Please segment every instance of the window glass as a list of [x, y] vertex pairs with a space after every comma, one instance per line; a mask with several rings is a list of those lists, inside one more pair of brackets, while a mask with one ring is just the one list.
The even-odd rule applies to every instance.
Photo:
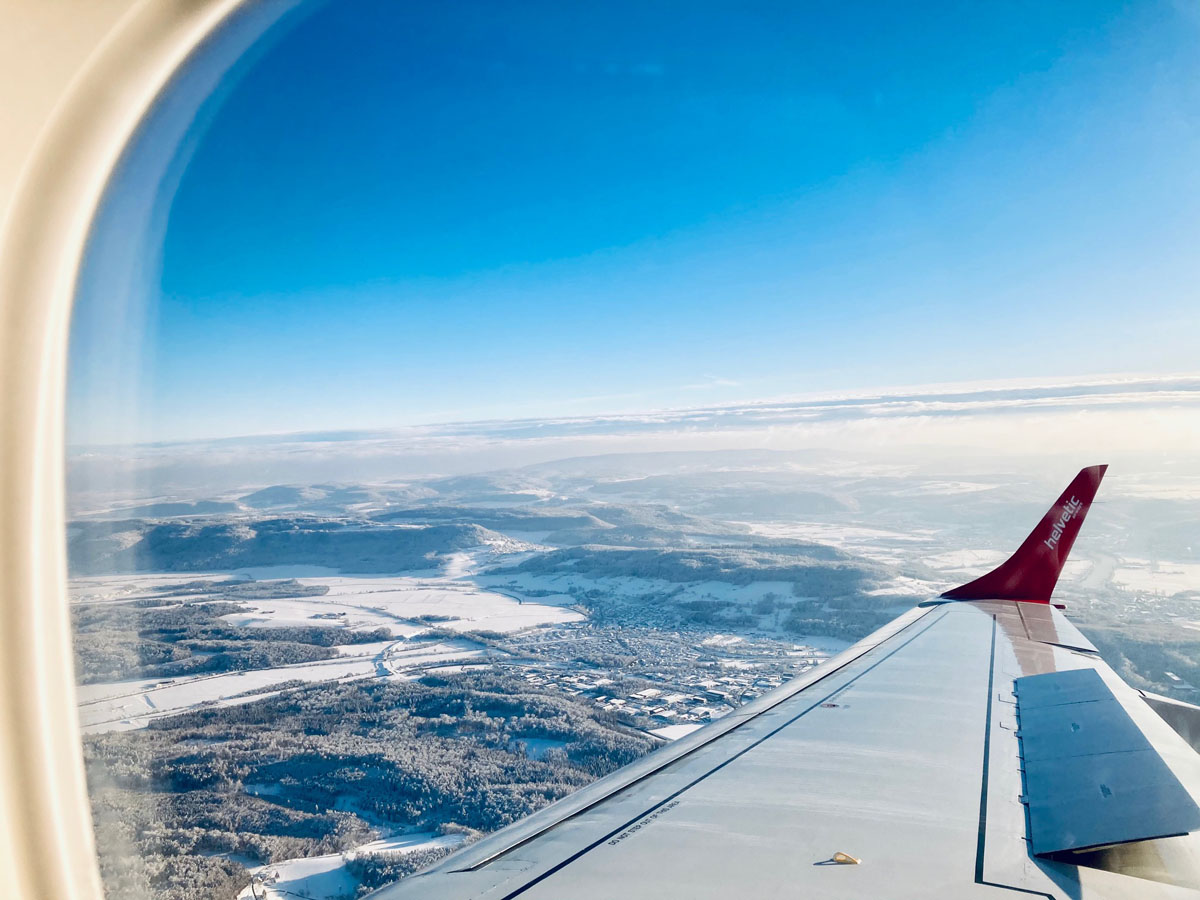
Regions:
[[70, 574], [81, 724], [103, 876], [111, 900], [351, 899], [399, 878], [774, 690], [924, 600], [997, 564], [1081, 465], [1112, 464], [1100, 497], [1055, 596], [1129, 684], [1188, 701], [1200, 687], [1200, 436], [1198, 198], [1197, 21], [1183, 6], [1092, 3], [952, 6], [936, 11], [881, 4], [602, 3], [349, 3], [303, 4], [266, 32], [228, 29], [173, 81], [128, 150], [94, 226], [74, 317], [69, 396]]

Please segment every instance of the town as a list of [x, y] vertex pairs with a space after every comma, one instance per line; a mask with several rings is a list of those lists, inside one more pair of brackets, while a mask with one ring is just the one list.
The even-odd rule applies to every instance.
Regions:
[[585, 622], [541, 629], [515, 636], [503, 646], [514, 657], [498, 663], [497, 668], [523, 679], [531, 687], [552, 689], [568, 696], [583, 699], [616, 716], [619, 722], [670, 740], [726, 714], [828, 659], [829, 649], [767, 638], [645, 629], [635, 632]]

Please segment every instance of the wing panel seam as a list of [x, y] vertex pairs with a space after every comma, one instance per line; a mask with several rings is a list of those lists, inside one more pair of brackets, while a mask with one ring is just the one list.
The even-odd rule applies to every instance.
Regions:
[[988, 688], [984, 737], [979, 822], [975, 876], [975, 883], [983, 886], [999, 888], [1046, 898], [1046, 900], [1054, 900], [1053, 895], [1046, 892], [988, 881], [984, 876], [984, 867], [986, 844], [987, 803], [988, 799], [991, 731], [993, 704], [995, 695], [994, 689], [996, 640], [998, 627], [997, 618], [994, 613], [989, 658]]

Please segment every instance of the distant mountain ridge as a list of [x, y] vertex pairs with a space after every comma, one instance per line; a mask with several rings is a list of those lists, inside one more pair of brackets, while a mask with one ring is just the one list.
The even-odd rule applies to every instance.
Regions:
[[506, 537], [475, 524], [446, 524], [400, 527], [353, 521], [298, 517], [273, 518], [216, 523], [211, 520], [158, 522], [143, 520], [77, 522], [72, 526], [68, 549], [72, 573], [80, 575], [140, 571], [206, 571], [282, 565], [326, 566], [350, 573], [380, 573], [437, 567], [439, 556], [491, 543], [510, 542]]
[[609, 528], [613, 526], [587, 511], [562, 507], [518, 508], [482, 508], [451, 506], [427, 506], [390, 511], [372, 516], [373, 521], [386, 522], [431, 522], [476, 524], [486, 528], [498, 530], [549, 531], [572, 528]]

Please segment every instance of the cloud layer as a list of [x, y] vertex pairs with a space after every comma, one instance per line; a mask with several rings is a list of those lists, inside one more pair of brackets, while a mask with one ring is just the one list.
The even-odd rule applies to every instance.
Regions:
[[609, 453], [723, 449], [824, 450], [835, 456], [891, 456], [898, 459], [1069, 458], [1088, 463], [1122, 457], [1200, 457], [1200, 376], [1081, 380], [1073, 382], [952, 385], [856, 395], [799, 398], [607, 416], [462, 422], [391, 430], [267, 435], [185, 443], [73, 448], [68, 457], [73, 491], [148, 495], [205, 489], [208, 494], [245, 485], [322, 480], [349, 481], [399, 479], [512, 467], [568, 457]]

